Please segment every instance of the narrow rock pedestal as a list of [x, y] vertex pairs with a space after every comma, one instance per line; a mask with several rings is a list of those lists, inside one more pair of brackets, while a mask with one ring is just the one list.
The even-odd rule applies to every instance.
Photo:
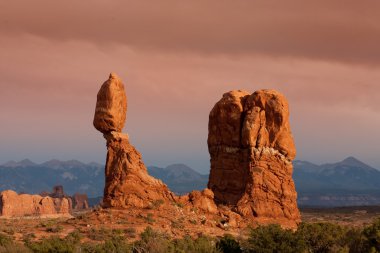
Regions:
[[153, 202], [158, 200], [167, 201], [174, 201], [174, 197], [167, 187], [162, 181], [150, 176], [142, 160], [141, 154], [129, 143], [128, 135], [119, 133], [112, 132], [106, 136], [108, 151], [105, 172], [106, 180], [103, 203], [104, 207], [119, 207], [117, 208], [135, 207], [144, 208], [149, 206]]

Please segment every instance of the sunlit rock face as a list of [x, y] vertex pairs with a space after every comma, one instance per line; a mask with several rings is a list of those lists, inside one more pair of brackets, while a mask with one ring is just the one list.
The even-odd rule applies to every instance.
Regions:
[[127, 98], [125, 92], [124, 86], [122, 82], [115, 73], [111, 73], [108, 80], [104, 82], [99, 91], [97, 95], [97, 100], [93, 124], [96, 129], [104, 134], [112, 131], [121, 132], [124, 126], [126, 120], [127, 102]]
[[240, 215], [247, 216], [292, 220], [296, 222], [300, 221], [300, 215], [296, 201], [297, 195], [292, 177], [293, 168], [292, 161], [295, 157], [296, 151], [289, 123], [289, 109], [287, 100], [282, 94], [273, 90], [260, 90], [251, 94], [245, 91], [238, 90], [225, 93], [220, 101], [216, 103], [209, 115], [209, 123], [208, 146], [211, 159], [211, 168], [208, 186], [214, 193], [215, 203], [220, 204], [231, 205]]

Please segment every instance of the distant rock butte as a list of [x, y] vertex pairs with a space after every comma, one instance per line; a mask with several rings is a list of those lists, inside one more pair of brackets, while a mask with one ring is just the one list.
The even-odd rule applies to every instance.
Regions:
[[39, 195], [19, 194], [11, 190], [7, 190], [0, 193], [0, 208], [1, 216], [6, 217], [41, 216], [51, 217], [55, 217], [70, 216], [70, 204], [69, 199], [65, 198], [52, 198], [47, 196], [43, 197]]
[[53, 187], [53, 192], [49, 194], [50, 197], [57, 198], [61, 198], [66, 197], [66, 194], [64, 193], [63, 186], [61, 185], [57, 185]]
[[88, 198], [87, 194], [84, 194], [76, 193], [70, 198], [72, 199], [73, 207], [74, 210], [79, 210], [88, 209], [89, 207]]
[[149, 175], [140, 154], [130, 143], [127, 134], [120, 133], [125, 121], [126, 99], [122, 82], [111, 73], [110, 79], [104, 83], [98, 94], [94, 122], [95, 128], [102, 132], [107, 144], [107, 159], [105, 169], [106, 182], [104, 192], [103, 206], [107, 208], [122, 208], [128, 210], [132, 208], [148, 208], [159, 203], [168, 210], [176, 203], [184, 207], [184, 211], [189, 213], [200, 212], [210, 215], [216, 215], [237, 226], [241, 226], [242, 219], [248, 219], [261, 223], [271, 223], [276, 222], [286, 227], [295, 227], [300, 220], [300, 216], [296, 203], [296, 194], [292, 177], [292, 160], [295, 156], [295, 149], [288, 121], [289, 114], [287, 101], [282, 95], [275, 91], [262, 90], [252, 94], [242, 91], [234, 91], [224, 94], [223, 98], [216, 104], [210, 114], [208, 144], [211, 157], [211, 172], [208, 185], [209, 189], [201, 191], [194, 191], [187, 195], [179, 197], [172, 193], [165, 184]]
[[211, 158], [211, 168], [208, 186], [214, 193], [216, 203], [232, 206], [241, 215], [267, 219], [280, 220], [284, 219], [297, 224], [300, 220], [300, 215], [296, 201], [297, 195], [292, 177], [293, 166], [292, 161], [296, 155], [296, 151], [289, 125], [289, 116], [288, 103], [283, 95], [273, 90], [260, 90], [251, 94], [241, 90], [225, 93], [220, 101], [216, 103], [209, 116], [209, 126], [208, 145]]
[[76, 193], [72, 196], [67, 195], [64, 191], [64, 189], [62, 185], [56, 185], [55, 187], [54, 185], [52, 192], [50, 193], [45, 191], [38, 194], [44, 197], [48, 196], [55, 199], [55, 198], [62, 199], [64, 198], [68, 199], [69, 203], [70, 210], [75, 210], [75, 211], [88, 209], [89, 207], [87, 194]]

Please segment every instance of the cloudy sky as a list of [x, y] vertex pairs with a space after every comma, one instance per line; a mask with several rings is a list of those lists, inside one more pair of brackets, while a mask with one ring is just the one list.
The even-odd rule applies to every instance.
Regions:
[[164, 166], [174, 163], [184, 163], [202, 172], [208, 172], [207, 129], [209, 112], [225, 91], [236, 89], [244, 89], [252, 92], [266, 87], [280, 90], [288, 98], [291, 112], [291, 124], [298, 152], [297, 159], [320, 163], [339, 161], [352, 155], [380, 169], [379, 145], [380, 110], [380, 0], [280, 1], [212, 0], [192, 1], [155, 1], [95, 0], [89, 1], [13, 0], [0, 2], [0, 163], [27, 158], [39, 163], [54, 158], [65, 160], [76, 159], [86, 162], [94, 161], [104, 163], [106, 154], [105, 142], [101, 134], [93, 128], [92, 123], [97, 91], [113, 70], [125, 83], [128, 100], [127, 122], [124, 131], [129, 134], [132, 142], [142, 154], [146, 164]]

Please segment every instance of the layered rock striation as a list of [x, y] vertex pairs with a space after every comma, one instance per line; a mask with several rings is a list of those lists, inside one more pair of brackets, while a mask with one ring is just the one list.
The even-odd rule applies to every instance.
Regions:
[[290, 128], [288, 103], [284, 96], [275, 90], [260, 90], [251, 94], [245, 91], [238, 90], [225, 93], [220, 101], [216, 103], [209, 115], [209, 125], [208, 146], [211, 159], [211, 168], [208, 186], [214, 193], [216, 203], [230, 206], [238, 213], [243, 216], [251, 216], [261, 218], [290, 220], [296, 222], [300, 221], [300, 214], [298, 210], [296, 201], [297, 195], [292, 177], [293, 166], [292, 161], [295, 157], [296, 151]]
[[174, 197], [165, 184], [149, 175], [140, 154], [129, 141], [128, 135], [120, 132], [123, 127], [126, 119], [127, 101], [123, 85], [121, 81], [115, 74], [111, 73], [110, 77], [102, 86], [98, 93], [94, 119], [94, 125], [96, 129], [102, 132], [107, 144], [107, 157], [105, 169], [105, 174], [106, 182], [104, 191], [103, 206], [120, 208], [135, 207], [141, 208], [150, 206], [152, 202], [159, 200], [162, 201], [173, 201]]

